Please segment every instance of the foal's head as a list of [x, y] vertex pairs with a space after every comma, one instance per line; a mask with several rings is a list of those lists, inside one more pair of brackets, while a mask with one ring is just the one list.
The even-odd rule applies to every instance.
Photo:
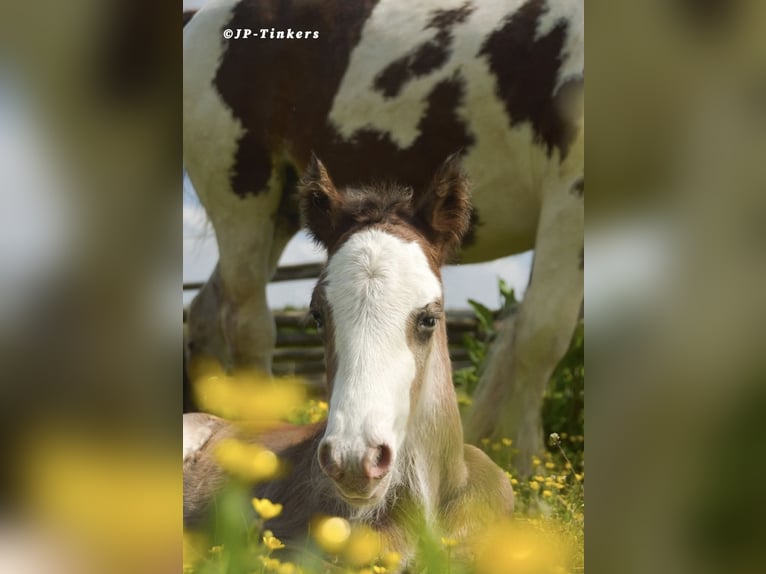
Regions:
[[364, 508], [380, 502], [401, 474], [398, 467], [422, 393], [430, 392], [425, 382], [439, 377], [449, 385], [449, 369], [443, 313], [443, 293], [439, 267], [453, 254], [469, 224], [470, 210], [468, 184], [454, 155], [438, 170], [429, 188], [414, 194], [411, 189], [388, 185], [336, 189], [322, 163], [313, 158], [301, 184], [301, 205], [304, 222], [316, 240], [328, 250], [328, 263], [313, 293], [311, 311], [324, 340], [330, 403], [327, 427], [318, 452], [319, 466], [334, 482], [341, 497], [353, 505]]

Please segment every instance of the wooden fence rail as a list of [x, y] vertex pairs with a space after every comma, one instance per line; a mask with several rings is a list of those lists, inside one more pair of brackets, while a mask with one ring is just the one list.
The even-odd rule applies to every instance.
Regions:
[[[271, 282], [280, 282], [304, 279], [313, 279], [318, 277], [324, 267], [324, 263], [310, 263], [304, 264], [281, 266], [278, 268]], [[183, 283], [183, 291], [198, 290], [203, 286], [205, 282], [193, 282]]]

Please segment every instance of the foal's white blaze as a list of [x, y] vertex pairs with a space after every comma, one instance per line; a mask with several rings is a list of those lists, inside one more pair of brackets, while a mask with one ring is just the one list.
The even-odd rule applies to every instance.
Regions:
[[431, 269], [424, 253], [416, 242], [407, 242], [393, 235], [374, 229], [358, 233], [348, 240], [328, 262], [326, 296], [332, 315], [337, 365], [325, 438], [332, 442], [340, 459], [360, 460], [367, 448], [385, 444], [391, 449], [393, 467], [404, 438], [410, 406], [410, 389], [416, 375], [416, 360], [408, 342], [408, 330], [412, 328], [409, 318], [413, 312], [441, 298], [442, 292], [440, 281]]

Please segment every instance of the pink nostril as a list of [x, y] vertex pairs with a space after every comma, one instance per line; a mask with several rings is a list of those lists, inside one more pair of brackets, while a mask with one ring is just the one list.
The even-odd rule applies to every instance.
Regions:
[[387, 445], [383, 444], [377, 447], [368, 449], [367, 455], [365, 457], [363, 465], [365, 474], [368, 478], [377, 479], [384, 477], [388, 473], [391, 463], [392, 456], [390, 448]]
[[343, 473], [340, 466], [333, 455], [331, 442], [323, 441], [318, 452], [318, 458], [320, 467], [324, 473], [334, 480], [342, 479]]

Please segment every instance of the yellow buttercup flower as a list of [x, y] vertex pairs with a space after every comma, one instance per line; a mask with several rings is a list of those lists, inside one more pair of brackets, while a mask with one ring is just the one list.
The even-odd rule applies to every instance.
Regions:
[[441, 542], [444, 547], [449, 548], [455, 547], [458, 543], [456, 539], [452, 538], [445, 537], [441, 537]]
[[263, 542], [266, 547], [270, 550], [276, 550], [286, 547], [278, 538], [274, 537], [271, 531], [268, 530], [264, 532], [263, 538]]
[[276, 504], [267, 499], [252, 498], [252, 503], [254, 510], [265, 520], [271, 519], [281, 514], [283, 508], [283, 504]]

